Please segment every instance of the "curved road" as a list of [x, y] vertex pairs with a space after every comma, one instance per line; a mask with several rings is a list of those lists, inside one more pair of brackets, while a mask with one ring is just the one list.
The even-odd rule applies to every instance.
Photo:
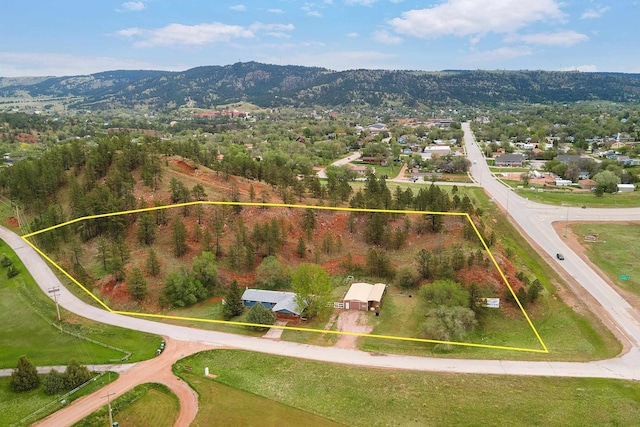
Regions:
[[169, 337], [178, 341], [196, 342], [215, 347], [227, 347], [327, 362], [332, 362], [373, 367], [447, 372], [578, 377], [595, 377], [640, 380], [640, 370], [637, 363], [640, 358], [640, 352], [635, 345], [625, 356], [609, 360], [583, 363], [571, 362], [538, 362], [495, 360], [458, 360], [397, 355], [379, 355], [361, 351], [308, 345], [289, 342], [271, 340], [197, 329], [161, 323], [112, 313], [86, 304], [69, 292], [61, 283], [38, 253], [17, 235], [0, 226], [0, 236], [19, 256], [42, 290], [46, 295], [48, 286], [60, 286], [59, 304], [66, 309], [81, 316], [105, 323]]

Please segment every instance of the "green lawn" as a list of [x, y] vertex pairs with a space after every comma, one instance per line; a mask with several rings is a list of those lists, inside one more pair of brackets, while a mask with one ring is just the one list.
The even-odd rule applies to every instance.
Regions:
[[[48, 395], [43, 391], [42, 386], [34, 390], [24, 393], [13, 393], [10, 389], [10, 377], [0, 378], [0, 422], [0, 427], [10, 426], [14, 424], [44, 407], [50, 404], [52, 405], [25, 421], [26, 423], [20, 425], [28, 425], [56, 411], [62, 407], [60, 401], [65, 393], [54, 395]], [[114, 381], [119, 377], [115, 372], [108, 375], [104, 375], [72, 395], [64, 398], [67, 404], [80, 397], [90, 394], [106, 385], [110, 381]]]
[[496, 173], [519, 173], [528, 172], [530, 168], [524, 167], [526, 168], [508, 167], [495, 167], [493, 166], [489, 168], [491, 172]]
[[[0, 321], [2, 325], [2, 334], [0, 334], [0, 367], [14, 368], [20, 355], [26, 355], [36, 366], [66, 365], [72, 357], [82, 364], [107, 363], [120, 360], [124, 354], [61, 332], [52, 325], [53, 321], [57, 323], [56, 308], [52, 300], [42, 293], [21, 262], [4, 242], [0, 243], [0, 253], [6, 253], [21, 273], [17, 276], [8, 280], [4, 269], [0, 267]], [[161, 339], [157, 336], [105, 325], [79, 317], [61, 309], [64, 330], [72, 331], [86, 337], [133, 353], [129, 361], [139, 361], [153, 357]]]
[[[193, 372], [201, 372], [208, 366], [217, 379], [185, 375], [196, 387], [201, 396], [200, 412], [195, 425], [219, 425], [214, 421], [219, 420], [224, 425], [252, 425], [244, 420], [262, 419], [265, 413], [262, 407], [255, 406], [256, 418], [243, 418], [237, 423], [224, 421], [240, 415], [250, 416], [252, 409], [244, 410], [246, 405], [235, 405], [235, 400], [243, 400], [230, 393], [228, 398], [236, 398], [231, 404], [224, 398], [218, 407], [207, 390], [215, 388], [212, 384], [219, 383], [281, 403], [337, 422], [355, 426], [412, 425], [562, 425], [569, 426], [636, 425], [640, 415], [640, 383], [614, 380], [431, 373], [354, 367], [232, 350], [216, 350], [197, 354], [179, 362], [193, 367]], [[219, 398], [223, 399], [228, 390], [221, 389]], [[276, 425], [267, 422], [260, 425]], [[320, 421], [315, 425], [326, 425]]]
[[200, 397], [198, 405], [198, 414], [193, 424], [197, 426], [249, 426], [254, 425], [279, 427], [286, 425], [294, 425], [298, 427], [306, 427], [325, 426], [329, 427], [342, 425], [326, 418], [289, 405], [272, 400], [250, 392], [243, 391], [202, 376], [187, 373], [183, 376], [195, 389]]
[[[604, 208], [627, 207], [635, 207], [640, 206], [640, 191], [612, 194], [606, 193], [601, 197], [597, 197], [594, 193], [588, 192], [573, 192], [570, 190], [559, 190], [556, 192], [543, 188], [543, 192], [538, 192], [538, 190], [524, 189], [516, 189], [517, 193], [521, 196], [536, 202], [553, 205], [580, 207], [580, 206]], [[522, 182], [513, 182], [513, 186], [522, 185]]]
[[[510, 350], [456, 346], [444, 349], [442, 345], [369, 337], [361, 337], [359, 341], [363, 350], [373, 352], [416, 355], [431, 357], [494, 359], [508, 358], [514, 360], [561, 360], [584, 361], [615, 356], [620, 350], [620, 345], [604, 331], [602, 337], [586, 319], [578, 315], [563, 303], [554, 298], [544, 297], [534, 306], [528, 307], [534, 324], [549, 350], [549, 354], [543, 354]], [[466, 336], [463, 342], [505, 347], [531, 349], [542, 349], [533, 331], [524, 317], [519, 313], [506, 319], [502, 312], [487, 310], [485, 315], [479, 319], [482, 328]], [[425, 311], [423, 304], [415, 294], [410, 298], [407, 293], [402, 295], [392, 287], [385, 297], [379, 317], [371, 315], [370, 321], [376, 326], [371, 334], [421, 338], [419, 327]]]
[[[595, 223], [580, 225], [570, 225], [572, 232], [577, 235], [578, 239], [582, 240], [585, 235], [598, 235], [598, 241], [594, 243], [589, 243], [587, 247], [587, 254], [590, 260], [596, 264], [610, 279], [623, 289], [640, 295], [640, 266], [637, 257], [640, 252], [640, 226], [636, 224], [628, 224], [624, 225], [618, 224]], [[629, 276], [629, 280], [621, 280], [619, 276]]]
[[[111, 402], [113, 421], [118, 422], [121, 426], [152, 427], [172, 427], [177, 419], [180, 407], [178, 398], [163, 384], [151, 383], [146, 383], [137, 386], [120, 397]], [[109, 418], [107, 404], [99, 410], [73, 425], [75, 427], [94, 427], [108, 425]]]

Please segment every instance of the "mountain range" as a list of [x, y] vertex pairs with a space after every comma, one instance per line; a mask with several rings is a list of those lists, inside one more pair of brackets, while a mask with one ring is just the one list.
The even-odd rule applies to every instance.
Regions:
[[640, 102], [640, 74], [567, 72], [553, 71], [450, 70], [435, 72], [415, 71], [361, 70], [335, 71], [317, 67], [285, 66], [248, 62], [224, 66], [203, 66], [180, 72], [141, 70], [126, 70], [110, 71], [81, 76], [56, 77], [0, 78], [0, 97], [8, 98], [24, 96], [74, 99], [71, 107], [98, 109], [129, 108], [147, 108], [157, 110], [168, 110], [184, 106], [208, 108], [240, 101], [250, 102], [262, 107], [294, 106], [301, 107], [356, 105], [368, 106], [403, 105], [413, 107], [422, 105], [435, 106], [480, 105], [503, 103], [540, 103], [589, 101]]

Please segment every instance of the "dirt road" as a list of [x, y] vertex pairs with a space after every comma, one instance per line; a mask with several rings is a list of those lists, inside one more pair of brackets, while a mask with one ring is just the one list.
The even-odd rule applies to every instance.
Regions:
[[139, 363], [124, 373], [115, 381], [92, 394], [77, 400], [67, 407], [58, 411], [33, 425], [45, 427], [58, 427], [71, 425], [99, 409], [107, 404], [107, 400], [104, 396], [110, 395], [111, 400], [117, 398], [137, 385], [149, 382], [161, 383], [167, 386], [178, 398], [180, 402], [180, 412], [174, 426], [183, 427], [189, 426], [197, 414], [198, 408], [198, 396], [187, 384], [173, 374], [171, 367], [179, 359], [204, 350], [208, 350], [214, 347], [198, 343], [179, 341], [165, 338], [166, 344], [165, 351], [159, 356], [153, 359]]

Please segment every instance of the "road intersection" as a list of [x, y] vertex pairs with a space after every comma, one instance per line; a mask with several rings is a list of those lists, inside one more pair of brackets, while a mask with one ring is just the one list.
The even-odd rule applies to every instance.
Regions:
[[558, 262], [555, 258], [556, 252], [562, 252], [566, 258], [557, 268], [583, 286], [606, 311], [612, 321], [628, 341], [625, 354], [613, 359], [589, 362], [540, 362], [497, 360], [446, 359], [386, 354], [382, 355], [356, 350], [317, 346], [197, 329], [157, 322], [135, 317], [125, 316], [94, 307], [83, 302], [66, 289], [40, 255], [16, 234], [0, 226], [0, 236], [17, 254], [44, 293], [52, 286], [60, 287], [58, 299], [61, 306], [78, 315], [108, 324], [165, 336], [180, 345], [180, 341], [200, 344], [207, 348], [231, 348], [329, 362], [380, 368], [446, 372], [532, 376], [577, 377], [590, 377], [640, 380], [640, 317], [637, 311], [613, 289], [577, 255], [569, 247], [553, 229], [553, 222], [565, 220], [569, 215], [572, 220], [593, 221], [614, 221], [637, 220], [640, 216], [640, 208], [618, 209], [587, 209], [548, 206], [536, 203], [519, 196], [500, 183], [492, 176], [467, 124], [463, 124], [467, 152], [472, 164], [471, 171], [473, 176], [496, 202], [506, 208], [511, 219], [546, 256], [550, 262]]

